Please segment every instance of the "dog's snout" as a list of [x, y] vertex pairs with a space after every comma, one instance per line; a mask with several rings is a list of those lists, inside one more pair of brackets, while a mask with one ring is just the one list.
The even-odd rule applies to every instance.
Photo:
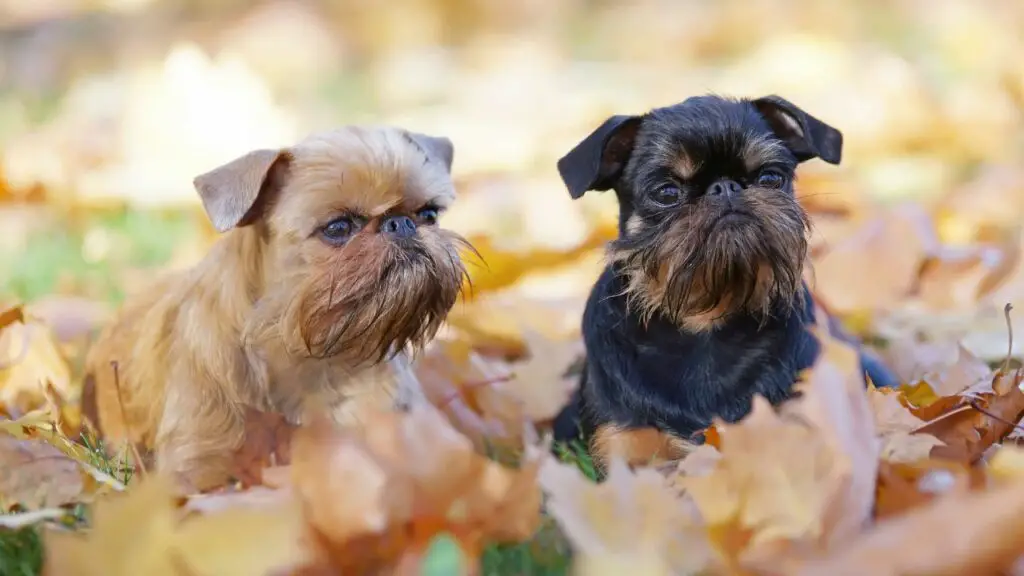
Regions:
[[399, 238], [406, 238], [415, 235], [416, 231], [416, 224], [410, 217], [403, 215], [398, 216], [391, 216], [382, 221], [381, 226], [381, 230], [387, 235]]
[[707, 195], [712, 196], [720, 196], [718, 195], [732, 196], [741, 192], [742, 188], [738, 182], [730, 179], [722, 179], [716, 181], [709, 186], [706, 192]]

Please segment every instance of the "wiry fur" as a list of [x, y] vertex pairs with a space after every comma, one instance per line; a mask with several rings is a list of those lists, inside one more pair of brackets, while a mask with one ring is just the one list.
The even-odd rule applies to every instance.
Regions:
[[[608, 264], [594, 287], [585, 310], [582, 326], [587, 350], [581, 385], [572, 403], [556, 421], [556, 439], [569, 440], [582, 431], [599, 463], [614, 449], [631, 462], [649, 461], [654, 456], [677, 456], [693, 433], [709, 425], [715, 416], [731, 422], [745, 416], [756, 393], [776, 403], [788, 397], [799, 372], [813, 363], [819, 347], [806, 328], [814, 321], [814, 308], [801, 278], [807, 254], [808, 218], [794, 195], [793, 183], [798, 162], [819, 157], [838, 164], [842, 145], [841, 134], [776, 96], [753, 100], [700, 96], [638, 116], [613, 116], [559, 161], [559, 170], [572, 196], [579, 197], [589, 190], [614, 190], [620, 205], [620, 236], [610, 245]], [[865, 362], [878, 385], [892, 384], [893, 378], [877, 363]], [[767, 171], [782, 176], [781, 185], [761, 184], [759, 177]], [[666, 203], [658, 192], [671, 186], [680, 192]], [[649, 427], [669, 435], [668, 440], [640, 432]], [[713, 186], [725, 183], [732, 188], [728, 194]]]
[[[97, 420], [105, 436], [114, 440], [126, 438], [154, 451], [156, 467], [176, 475], [193, 488], [206, 488], [226, 479], [232, 453], [243, 441], [242, 405], [278, 411], [297, 423], [309, 409], [327, 409], [339, 420], [351, 419], [362, 404], [391, 405], [412, 393], [407, 354], [421, 347], [434, 333], [459, 294], [464, 274], [458, 251], [463, 239], [434, 225], [420, 225], [412, 238], [385, 238], [376, 227], [383, 216], [415, 213], [427, 204], [443, 209], [455, 199], [447, 160], [435, 158], [401, 129], [349, 127], [313, 136], [284, 151], [269, 170], [258, 197], [235, 228], [230, 229], [193, 269], [164, 278], [131, 299], [89, 353], [88, 370], [95, 386]], [[365, 216], [368, 223], [342, 246], [326, 243], [317, 233], [326, 223], [344, 213]], [[119, 367], [118, 387], [111, 362]]]

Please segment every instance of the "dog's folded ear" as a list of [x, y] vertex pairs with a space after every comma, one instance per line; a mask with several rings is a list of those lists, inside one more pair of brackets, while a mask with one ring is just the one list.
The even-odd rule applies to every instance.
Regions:
[[441, 162], [450, 174], [452, 166], [454, 151], [452, 142], [447, 137], [432, 136], [414, 132], [407, 132], [411, 141], [420, 148], [429, 159]]
[[558, 170], [573, 199], [577, 199], [590, 190], [602, 191], [612, 188], [619, 177], [628, 160], [633, 148], [637, 132], [641, 122], [641, 116], [616, 115], [609, 118], [598, 128], [557, 161]]
[[817, 157], [832, 164], [839, 164], [841, 159], [843, 140], [841, 132], [808, 114], [790, 102], [776, 95], [769, 95], [752, 101], [752, 103], [766, 120], [779, 138], [787, 145], [797, 158], [801, 162]]
[[275, 164], [290, 157], [285, 150], [260, 149], [248, 153], [219, 167], [194, 178], [193, 183], [201, 199], [205, 211], [218, 232], [225, 232], [249, 220], [248, 216], [268, 186], [269, 177]]

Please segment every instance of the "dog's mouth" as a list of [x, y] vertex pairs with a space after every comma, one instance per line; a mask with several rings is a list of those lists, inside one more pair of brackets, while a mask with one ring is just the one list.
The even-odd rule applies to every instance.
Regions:
[[708, 230], [713, 230], [741, 225], [750, 223], [756, 220], [756, 217], [748, 211], [738, 208], [731, 208], [720, 212], [711, 222]]

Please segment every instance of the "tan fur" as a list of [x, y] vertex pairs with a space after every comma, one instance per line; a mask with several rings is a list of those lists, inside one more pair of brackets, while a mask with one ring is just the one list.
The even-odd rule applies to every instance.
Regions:
[[[189, 488], [204, 489], [225, 480], [232, 452], [243, 442], [242, 405], [282, 412], [291, 422], [302, 422], [309, 410], [327, 408], [337, 420], [351, 420], [362, 405], [392, 406], [418, 393], [405, 349], [386, 362], [377, 361], [378, 349], [360, 343], [382, 346], [399, 333], [414, 351], [432, 335], [440, 321], [419, 308], [441, 314], [453, 303], [464, 273], [456, 251], [461, 239], [434, 226], [419, 226], [416, 240], [423, 253], [423, 265], [413, 269], [405, 253], [376, 232], [381, 215], [414, 213], [429, 201], [444, 207], [454, 200], [454, 189], [446, 166], [431, 159], [401, 129], [351, 127], [312, 136], [283, 152], [289, 162], [278, 174], [268, 174], [269, 190], [261, 193], [262, 212], [251, 224], [230, 229], [193, 269], [166, 277], [130, 299], [90, 352], [87, 368], [95, 380], [96, 411], [103, 434], [113, 440], [127, 438], [154, 452], [157, 468], [177, 475]], [[342, 247], [327, 244], [318, 235], [319, 228], [346, 211], [367, 215], [369, 224]], [[340, 348], [318, 347], [318, 336], [354, 318], [360, 321], [346, 323], [365, 332], [339, 335]], [[110, 363], [117, 362], [119, 384]]]
[[753, 172], [762, 166], [778, 160], [787, 152], [784, 144], [777, 140], [771, 140], [766, 136], [752, 136], [747, 139], [742, 153], [742, 157], [745, 167], [748, 172]]
[[694, 449], [694, 444], [682, 438], [661, 432], [653, 428], [625, 429], [613, 424], [599, 426], [590, 442], [590, 453], [599, 469], [606, 469], [609, 460], [614, 457], [622, 458], [629, 466], [645, 466], [667, 461], [681, 459]]
[[677, 176], [683, 180], [687, 180], [693, 177], [700, 169], [700, 162], [690, 157], [684, 150], [676, 154], [676, 158], [673, 164], [673, 169]]

